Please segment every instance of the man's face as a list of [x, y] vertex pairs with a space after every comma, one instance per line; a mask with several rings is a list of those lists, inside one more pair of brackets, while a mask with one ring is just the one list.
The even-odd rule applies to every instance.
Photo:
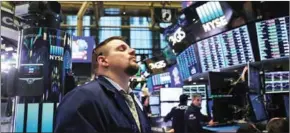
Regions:
[[136, 74], [138, 72], [139, 68], [139, 66], [136, 61], [135, 50], [129, 47], [124, 41], [120, 40], [112, 40], [107, 44], [108, 48], [108, 53], [107, 58], [110, 69], [111, 69], [114, 71], [120, 71], [118, 70], [125, 72], [128, 76], [132, 76]]
[[200, 97], [196, 97], [192, 99], [193, 106], [194, 105], [200, 107], [201, 107], [202, 98]]

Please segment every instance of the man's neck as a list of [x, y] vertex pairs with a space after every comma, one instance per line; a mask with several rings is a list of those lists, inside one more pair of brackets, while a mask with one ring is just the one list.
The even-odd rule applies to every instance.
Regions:
[[115, 82], [123, 89], [124, 89], [125, 92], [128, 92], [129, 88], [128, 84], [129, 82], [129, 76], [116, 74], [111, 73], [105, 74], [103, 75], [109, 78]]

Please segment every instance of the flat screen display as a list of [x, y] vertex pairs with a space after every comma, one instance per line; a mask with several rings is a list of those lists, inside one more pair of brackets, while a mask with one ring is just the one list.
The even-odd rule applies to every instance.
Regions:
[[163, 117], [167, 115], [172, 109], [173, 107], [178, 106], [179, 102], [175, 102], [171, 103], [167, 102], [162, 102], [160, 105], [161, 112], [161, 116], [163, 116]]
[[20, 67], [19, 74], [19, 78], [39, 78], [43, 77], [43, 65], [41, 64], [22, 64]]
[[279, 17], [281, 18], [277, 18], [263, 21], [259, 22], [256, 23], [256, 29], [258, 42], [261, 60], [265, 60], [274, 58], [289, 57], [289, 17]]
[[91, 62], [92, 53], [93, 47], [96, 43], [95, 42], [94, 37], [87, 37], [73, 36], [72, 47], [72, 62], [81, 63], [87, 63]]
[[284, 96], [284, 102], [286, 114], [289, 119], [289, 96]]
[[192, 95], [195, 94], [200, 94], [202, 97], [202, 99], [206, 99], [207, 96], [206, 93], [207, 90], [206, 85], [185, 85], [187, 86], [183, 86], [183, 94], [187, 94], [188, 95], [190, 99], [192, 99]]
[[179, 101], [179, 98], [180, 96], [183, 92], [182, 88], [161, 88], [160, 91], [160, 101]]
[[160, 106], [150, 106], [151, 112], [153, 115], [159, 115], [160, 113]]
[[152, 105], [158, 105], [160, 101], [158, 100], [160, 100], [159, 97], [160, 96], [150, 96], [149, 100], [149, 104]]
[[249, 64], [248, 65], [248, 85], [251, 92], [254, 92], [259, 94], [261, 91], [261, 83], [260, 78], [261, 80], [260, 75], [260, 69], [257, 68]]
[[179, 69], [182, 80], [184, 80], [197, 73], [200, 72], [198, 67], [199, 67], [195, 53], [194, 45], [191, 45], [177, 56], [177, 62]]
[[158, 74], [152, 76], [152, 80], [153, 86], [159, 85], [170, 84], [171, 82], [171, 80], [170, 73], [168, 72], [164, 73]]
[[201, 41], [197, 42], [198, 51], [201, 64], [202, 72], [211, 71], [216, 71], [222, 68], [242, 64], [244, 64], [250, 61], [254, 61], [254, 57], [247, 26], [242, 26], [226, 32], [225, 32], [209, 38], [205, 39]]
[[177, 65], [175, 65], [171, 66], [168, 70], [169, 74], [170, 72], [171, 82], [170, 87], [179, 87], [183, 86], [183, 81], [181, 77], [181, 74], [179, 70]]
[[249, 96], [251, 105], [254, 113], [255, 115], [255, 121], [262, 121], [267, 119], [267, 115], [265, 107], [263, 102], [260, 96], [259, 95], [251, 94]]
[[265, 92], [268, 93], [276, 93], [289, 92], [289, 72], [287, 71], [277, 71], [275, 72], [271, 72], [265, 73]]
[[248, 30], [247, 26], [243, 26], [223, 33], [220, 35], [221, 41], [221, 46], [223, 46], [223, 52], [226, 66], [232, 66], [246, 63], [249, 61], [254, 61], [253, 51], [252, 48]]

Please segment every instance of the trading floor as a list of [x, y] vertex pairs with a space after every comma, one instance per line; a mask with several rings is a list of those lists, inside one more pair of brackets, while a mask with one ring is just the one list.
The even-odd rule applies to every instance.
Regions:
[[[25, 133], [34, 132], [40, 133], [51, 132], [59, 133], [64, 132], [148, 132], [161, 133], [170, 132], [174, 133], [233, 132], [242, 133], [246, 132], [253, 133], [263, 132], [274, 133], [289, 132], [289, 6], [290, 2], [268, 1], [128, 1], [57, 1], [44, 2], [40, 1], [27, 2], [23, 1], [6, 1], [1, 4], [1, 132], [21, 132]], [[90, 93], [84, 92], [91, 89]]]

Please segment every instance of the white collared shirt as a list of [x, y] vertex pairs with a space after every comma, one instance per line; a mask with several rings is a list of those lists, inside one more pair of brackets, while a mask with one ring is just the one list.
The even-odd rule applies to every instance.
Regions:
[[[124, 89], [119, 85], [115, 82], [109, 78], [105, 76], [103, 77], [105, 78], [119, 91], [123, 91]], [[134, 93], [134, 99], [138, 105], [141, 109], [143, 112], [143, 107], [139, 100], [135, 95]], [[129, 88], [128, 91], [129, 95], [132, 91], [133, 92], [131, 88]], [[126, 101], [127, 105], [128, 105], [128, 104]]]

